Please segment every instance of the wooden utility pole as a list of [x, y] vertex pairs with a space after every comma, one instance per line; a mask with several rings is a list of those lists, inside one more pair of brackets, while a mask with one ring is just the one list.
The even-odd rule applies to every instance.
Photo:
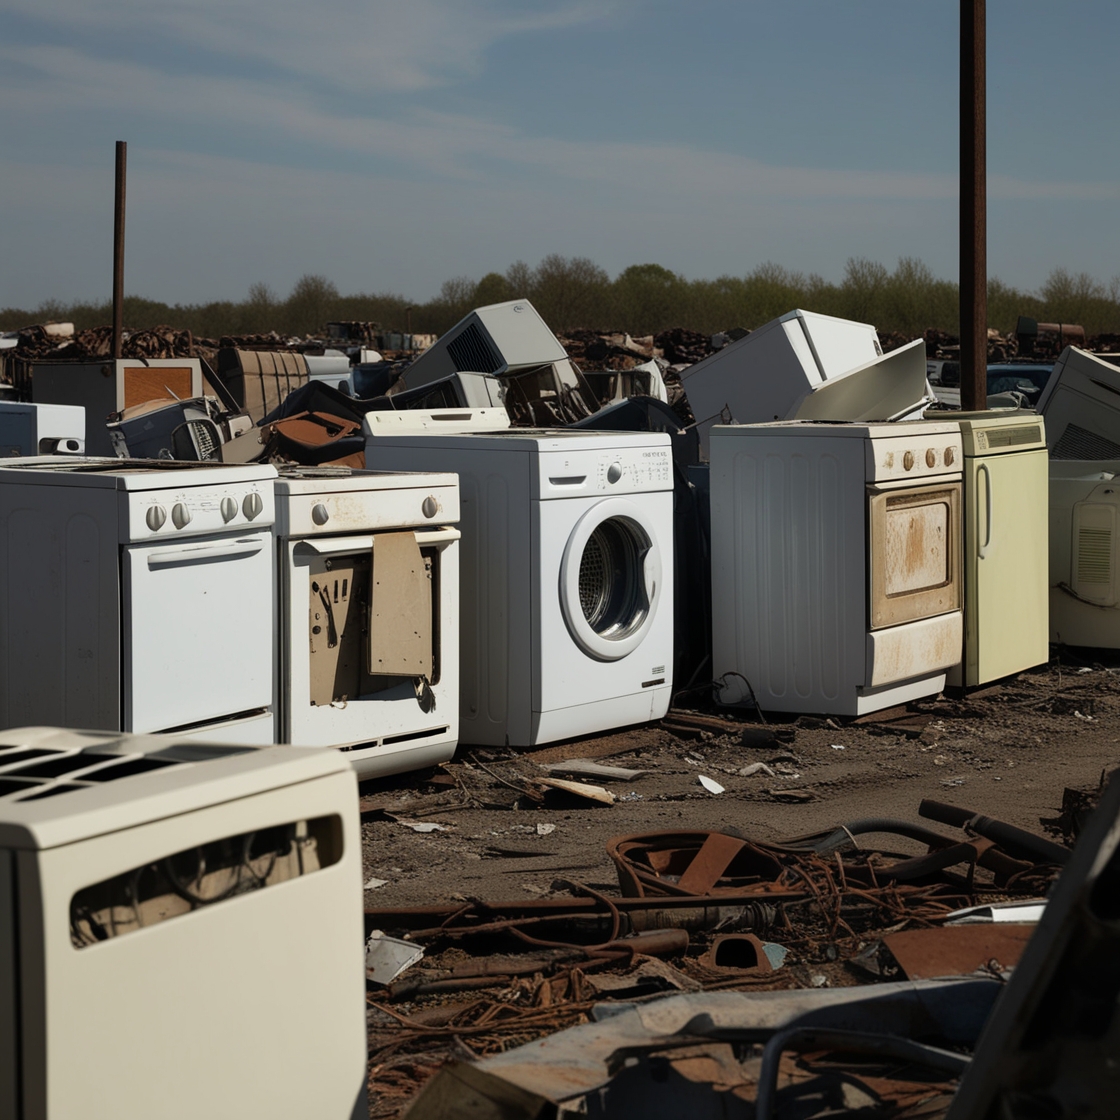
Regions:
[[116, 152], [114, 226], [112, 337], [112, 355], [115, 360], [121, 358], [123, 326], [123, 287], [127, 145], [125, 141], [116, 141]]
[[963, 410], [986, 410], [987, 379], [986, 142], [986, 21], [985, 0], [960, 0], [960, 180], [959, 255], [961, 406]]

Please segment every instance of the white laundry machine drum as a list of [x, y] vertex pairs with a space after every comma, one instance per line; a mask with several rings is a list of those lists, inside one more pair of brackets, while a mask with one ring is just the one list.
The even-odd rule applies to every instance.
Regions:
[[566, 544], [560, 572], [560, 602], [567, 627], [574, 641], [586, 654], [603, 661], [618, 661], [638, 648], [652, 624], [660, 598], [661, 562], [655, 531], [648, 518], [635, 503], [619, 498], [601, 501], [580, 518]]

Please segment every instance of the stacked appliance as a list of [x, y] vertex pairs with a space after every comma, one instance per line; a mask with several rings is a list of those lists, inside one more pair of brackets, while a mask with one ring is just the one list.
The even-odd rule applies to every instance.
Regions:
[[278, 738], [280, 742], [340, 748], [362, 778], [398, 773], [444, 762], [453, 755], [458, 738], [459, 682], [459, 490], [454, 474], [376, 473], [345, 468], [284, 466], [276, 482], [278, 622]]
[[84, 454], [86, 427], [85, 410], [82, 406], [40, 404], [12, 401], [0, 401], [0, 457], [29, 456], [48, 454]]
[[960, 665], [949, 672], [949, 684], [972, 687], [1045, 663], [1049, 658], [1048, 595], [1048, 464], [1044, 419], [1027, 410], [952, 413], [952, 420], [960, 426], [963, 450], [964, 588], [964, 654]]
[[366, 1028], [361, 902], [361, 841], [354, 774], [334, 752], [228, 746], [169, 736], [129, 736], [34, 727], [0, 732], [0, 1115], [11, 1120], [68, 1120], [95, 1115], [128, 1120], [187, 1120], [200, 1115], [365, 1118]]
[[191, 737], [261, 744], [273, 743], [274, 467], [50, 456], [0, 462], [0, 523], [7, 546], [0, 558], [0, 727], [38, 723], [131, 732], [190, 732]]
[[89, 423], [86, 439], [86, 451], [92, 455], [112, 455], [114, 451], [105, 422], [110, 415], [152, 400], [180, 400], [202, 397], [203, 383], [200, 359], [195, 358], [176, 359], [107, 359], [90, 362], [35, 362], [31, 376], [31, 397], [37, 403], [65, 404], [85, 407]]
[[960, 662], [963, 637], [962, 603], [961, 436], [955, 423], [840, 424], [781, 422], [711, 428], [711, 500], [713, 677], [721, 685], [720, 702], [771, 710], [856, 716], [939, 692], [945, 684], [946, 670]]
[[393, 394], [390, 398], [392, 407], [396, 409], [419, 409], [428, 410], [462, 408], [504, 409], [506, 390], [501, 380], [493, 375], [464, 371]]
[[411, 434], [460, 434], [468, 432], [488, 433], [510, 429], [510, 417], [505, 408], [490, 408], [454, 408], [396, 411], [381, 410], [367, 412], [363, 418], [362, 429], [367, 442], [367, 456], [370, 440], [388, 435]]
[[1085, 350], [1070, 346], [1063, 350], [1038, 401], [1037, 410], [1045, 419], [1051, 460], [1120, 460], [1120, 369]]
[[668, 434], [516, 429], [487, 435], [384, 435], [366, 440], [367, 466], [376, 469], [449, 471], [459, 474], [462, 505], [460, 738], [464, 743], [529, 746], [661, 718], [669, 705], [673, 656], [673, 468]]
[[881, 421], [920, 418], [922, 410], [935, 399], [928, 383], [925, 345], [921, 339], [884, 355], [873, 326], [796, 309], [757, 329], [682, 372], [683, 385], [700, 433], [702, 450], [706, 456], [712, 425], [734, 423], [749, 424], [783, 420]]

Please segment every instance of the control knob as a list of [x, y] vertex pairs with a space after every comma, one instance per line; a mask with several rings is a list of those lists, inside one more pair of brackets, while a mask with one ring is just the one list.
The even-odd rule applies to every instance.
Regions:
[[932, 468], [937, 464], [937, 454], [935, 450], [931, 448], [926, 450], [925, 456], [925, 460], [927, 467]]
[[427, 518], [433, 518], [439, 510], [439, 505], [434, 496], [429, 495], [422, 501], [422, 513]]
[[167, 515], [165, 508], [161, 505], [156, 504], [149, 507], [146, 512], [145, 519], [147, 526], [152, 532], [156, 532], [163, 526], [166, 521]]
[[247, 519], [251, 521], [255, 519], [262, 511], [263, 507], [263, 503], [262, 499], [258, 493], [252, 492], [246, 495], [242, 503], [242, 509]]
[[237, 502], [232, 498], [228, 496], [222, 498], [220, 505], [220, 510], [223, 521], [227, 523], [233, 520], [236, 516], [238, 509]]
[[908, 450], [904, 453], [903, 460], [903, 466], [906, 471], [912, 470], [915, 462], [915, 458], [913, 452]]
[[192, 513], [184, 503], [180, 502], [175, 504], [172, 510], [172, 521], [177, 529], [183, 529], [192, 519]]
[[952, 465], [955, 459], [955, 451], [953, 447], [946, 447], [944, 454], [944, 461], [947, 466]]
[[607, 470], [607, 480], [609, 484], [615, 484], [622, 478], [622, 466], [618, 463], [612, 463]]
[[329, 520], [330, 514], [326, 504], [319, 502], [312, 507], [311, 515], [313, 522], [317, 525], [322, 526]]

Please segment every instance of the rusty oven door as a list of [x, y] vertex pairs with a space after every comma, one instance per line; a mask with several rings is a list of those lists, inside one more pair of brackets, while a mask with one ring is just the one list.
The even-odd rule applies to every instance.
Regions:
[[875, 630], [959, 610], [962, 598], [962, 563], [961, 482], [949, 482], [897, 489], [886, 486], [868, 487], [870, 629]]

